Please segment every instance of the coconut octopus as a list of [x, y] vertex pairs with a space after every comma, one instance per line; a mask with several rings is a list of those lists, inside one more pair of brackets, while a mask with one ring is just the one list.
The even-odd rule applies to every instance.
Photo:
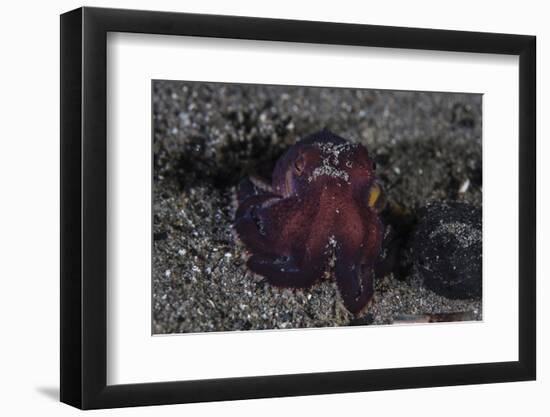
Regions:
[[237, 196], [239, 205], [235, 217], [235, 231], [250, 255], [246, 264], [251, 271], [264, 277], [272, 286], [293, 288], [309, 288], [328, 271], [335, 279], [344, 305], [351, 314], [361, 314], [373, 296], [375, 268], [382, 246], [384, 227], [379, 215], [385, 205], [381, 187], [375, 178], [375, 165], [364, 146], [349, 142], [326, 129], [304, 138], [291, 147], [278, 159], [273, 172], [271, 185], [254, 177], [244, 179], [238, 187]]

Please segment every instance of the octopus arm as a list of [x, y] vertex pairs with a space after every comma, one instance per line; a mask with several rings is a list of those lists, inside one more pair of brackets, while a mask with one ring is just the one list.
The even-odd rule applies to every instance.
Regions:
[[249, 269], [254, 272], [265, 277], [270, 284], [281, 287], [305, 288], [310, 286], [322, 275], [325, 265], [323, 252], [312, 247], [308, 240], [311, 233], [311, 219], [319, 208], [313, 203], [308, 204], [296, 197], [282, 198], [273, 194], [263, 194], [250, 197], [242, 203], [237, 212], [236, 219], [236, 231], [238, 235], [248, 248], [251, 255], [247, 262]]
[[259, 177], [247, 177], [240, 182], [237, 188], [237, 200], [239, 204], [243, 203], [244, 201], [253, 196], [257, 195], [268, 194], [272, 194], [271, 185], [261, 178]]
[[322, 276], [324, 265], [321, 258], [316, 261], [298, 264], [296, 256], [279, 256], [254, 254], [248, 260], [247, 265], [250, 270], [264, 277], [270, 284], [278, 287], [297, 288], [308, 288]]
[[260, 195], [254, 195], [246, 199], [239, 207], [236, 214], [235, 226], [235, 230], [238, 236], [250, 251], [264, 254], [277, 255], [277, 249], [273, 245], [276, 238], [271, 230], [266, 227], [266, 223], [270, 212], [269, 207], [279, 202], [284, 201], [281, 197], [273, 194], [264, 194]]
[[375, 267], [380, 249], [383, 236], [383, 226], [373, 212], [367, 208], [359, 212], [355, 224], [354, 232], [344, 230], [339, 236], [340, 245], [337, 249], [335, 267], [335, 275], [340, 294], [347, 309], [354, 314], [359, 314], [372, 298], [374, 290]]
[[374, 272], [371, 266], [351, 257], [339, 256], [335, 264], [335, 275], [339, 291], [345, 306], [351, 313], [358, 315], [371, 299], [374, 293]]

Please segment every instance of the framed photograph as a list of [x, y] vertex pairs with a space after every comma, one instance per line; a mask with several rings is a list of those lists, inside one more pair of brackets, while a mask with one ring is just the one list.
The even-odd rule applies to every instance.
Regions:
[[532, 380], [536, 377], [535, 252], [536, 244], [535, 137], [535, 37], [531, 36], [227, 16], [89, 8], [81, 8], [61, 15], [61, 402], [86, 409]]

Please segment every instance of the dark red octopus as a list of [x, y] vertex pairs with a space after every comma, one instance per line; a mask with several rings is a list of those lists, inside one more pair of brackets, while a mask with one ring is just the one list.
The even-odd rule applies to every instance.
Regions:
[[351, 143], [327, 130], [323, 130], [304, 138], [286, 151], [277, 162], [273, 173], [271, 186], [254, 178], [248, 178], [242, 181], [238, 190], [238, 206], [235, 222], [236, 232], [250, 254], [246, 264], [250, 270], [266, 278], [269, 283], [278, 287], [307, 288], [323, 277], [326, 270], [333, 271], [345, 307], [353, 314], [361, 312], [373, 296], [374, 267], [381, 250], [384, 228], [379, 216], [381, 201], [381, 189], [376, 181], [373, 162], [364, 146]]

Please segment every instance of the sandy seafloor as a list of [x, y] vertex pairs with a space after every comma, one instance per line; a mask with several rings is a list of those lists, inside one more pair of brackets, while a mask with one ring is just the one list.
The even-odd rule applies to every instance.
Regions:
[[277, 289], [246, 270], [244, 248], [236, 242], [232, 229], [235, 185], [249, 173], [268, 176], [278, 156], [300, 138], [325, 127], [351, 141], [363, 143], [377, 162], [377, 173], [389, 197], [413, 211], [433, 201], [463, 200], [480, 209], [482, 183], [481, 150], [481, 95], [299, 87], [239, 85], [169, 81], [153, 81], [154, 168], [152, 312], [154, 334], [261, 329], [281, 329], [338, 326], [354, 324], [390, 324], [404, 315], [453, 312], [465, 312], [478, 321], [482, 316], [482, 301], [473, 299], [452, 300], [438, 295], [426, 288], [414, 266], [408, 275], [399, 279], [391, 274], [376, 281], [373, 303], [362, 317], [354, 317], [344, 309], [333, 279], [324, 279], [308, 290]]

